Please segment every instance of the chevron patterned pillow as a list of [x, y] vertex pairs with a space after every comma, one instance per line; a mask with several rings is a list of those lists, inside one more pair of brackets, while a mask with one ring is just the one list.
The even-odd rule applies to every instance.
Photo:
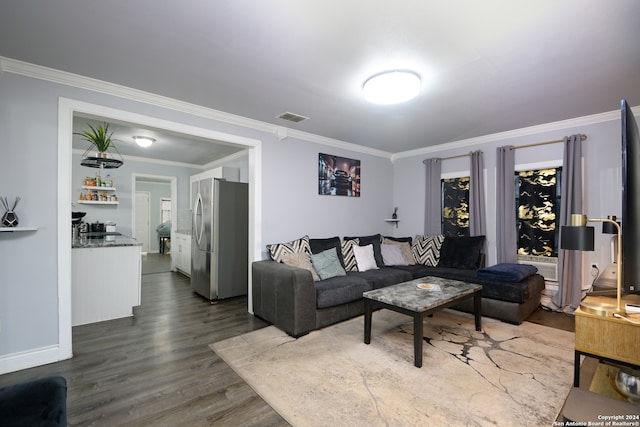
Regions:
[[268, 250], [272, 259], [278, 262], [283, 262], [283, 255], [287, 253], [293, 253], [304, 252], [311, 255], [310, 243], [309, 242], [309, 237], [306, 235], [298, 239], [290, 242], [267, 245]]
[[358, 271], [358, 268], [356, 260], [353, 249], [353, 245], [359, 246], [359, 239], [348, 239], [341, 242], [341, 248], [345, 269], [347, 271]]
[[444, 240], [444, 235], [438, 235], [428, 236], [416, 235], [412, 247], [413, 256], [418, 264], [436, 267], [439, 261], [441, 247]]

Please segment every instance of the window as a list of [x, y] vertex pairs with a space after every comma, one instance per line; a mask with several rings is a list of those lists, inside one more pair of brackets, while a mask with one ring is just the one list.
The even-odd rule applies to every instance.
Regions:
[[516, 210], [516, 217], [518, 232], [518, 256], [527, 255], [549, 257], [558, 257], [558, 243], [561, 191], [561, 167], [515, 172]]
[[470, 177], [465, 177], [441, 179], [442, 213], [442, 231], [445, 236], [469, 236], [470, 232], [469, 227], [469, 191]]
[[160, 201], [160, 211], [161, 209], [160, 222], [164, 223], [171, 220], [171, 199], [166, 198], [162, 198]]

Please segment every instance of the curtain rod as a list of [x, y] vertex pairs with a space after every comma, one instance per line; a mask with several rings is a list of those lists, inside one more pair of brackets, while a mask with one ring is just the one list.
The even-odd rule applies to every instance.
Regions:
[[[542, 142], [528, 144], [517, 146], [513, 146], [510, 148], [514, 150], [517, 149], [550, 144], [564, 142], [564, 139], [557, 139], [559, 140], [554, 140]], [[440, 160], [445, 160], [464, 157], [471, 155], [468, 152], [467, 154], [455, 155], [446, 157], [438, 158]], [[585, 141], [587, 138], [587, 136], [581, 133], [581, 141]], [[422, 162], [426, 164], [427, 158]]]
[[[557, 143], [564, 142], [564, 139], [557, 139], [559, 140], [554, 140], [542, 142], [528, 144], [517, 146], [513, 146], [510, 148], [514, 150], [517, 149], [530, 147]], [[585, 141], [587, 139], [587, 135], [581, 134], [581, 141]]]

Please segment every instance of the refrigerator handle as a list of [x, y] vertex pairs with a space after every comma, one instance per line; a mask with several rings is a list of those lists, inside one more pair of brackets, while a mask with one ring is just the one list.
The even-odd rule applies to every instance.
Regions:
[[196, 197], [194, 208], [194, 216], [193, 220], [194, 228], [194, 235], [196, 243], [199, 245], [201, 241], [204, 229], [203, 220], [203, 205], [202, 198], [199, 192]]

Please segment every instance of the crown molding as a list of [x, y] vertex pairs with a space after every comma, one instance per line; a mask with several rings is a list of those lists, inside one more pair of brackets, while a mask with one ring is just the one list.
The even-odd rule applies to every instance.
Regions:
[[[508, 139], [529, 136], [547, 132], [562, 131], [570, 128], [596, 124], [620, 119], [620, 110], [614, 110], [612, 111], [560, 121], [502, 132], [498, 133], [435, 145], [414, 150], [396, 153], [391, 156], [392, 162], [400, 158], [412, 157], [459, 148], [464, 148], [471, 147], [476, 148], [480, 145]], [[637, 111], [640, 107], [633, 107], [634, 115], [637, 115]]]
[[[0, 56], [0, 76], [4, 72], [10, 73], [114, 96], [204, 118], [211, 119], [225, 123], [263, 132], [275, 135], [281, 134], [283, 126], [276, 125], [236, 115], [140, 90], [38, 65]], [[386, 158], [391, 158], [392, 153], [374, 149], [351, 143], [289, 128], [285, 128], [287, 136], [315, 143]]]

